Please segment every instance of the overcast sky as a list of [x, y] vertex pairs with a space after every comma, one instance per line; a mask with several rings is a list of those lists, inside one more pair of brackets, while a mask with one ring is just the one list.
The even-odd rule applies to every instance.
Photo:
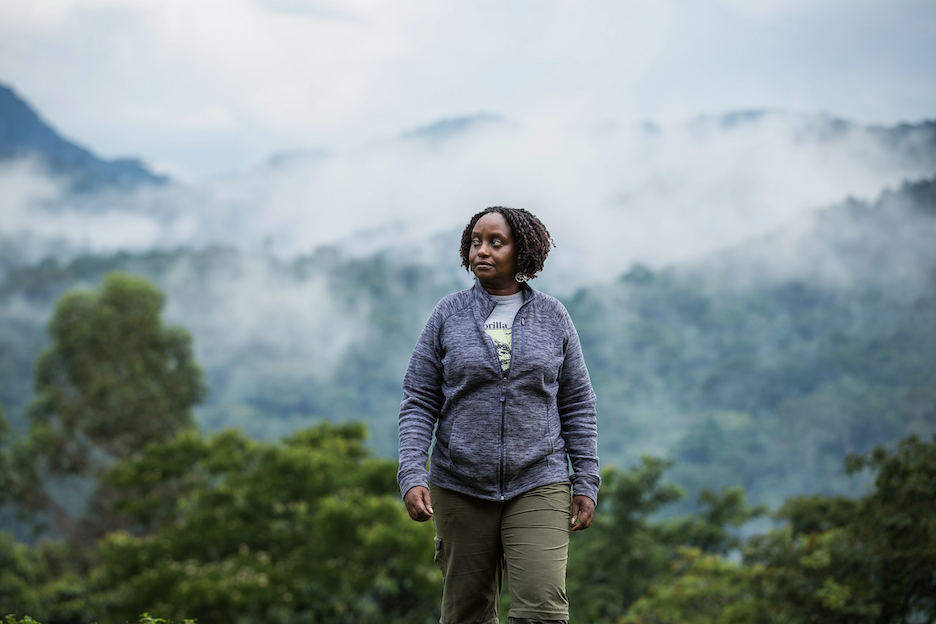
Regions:
[[676, 124], [700, 115], [761, 108], [828, 113], [864, 123], [890, 123], [936, 118], [936, 3], [932, 0], [674, 0], [549, 2], [544, 0], [413, 1], [317, 0], [0, 0], [0, 82], [12, 87], [62, 133], [106, 157], [135, 155], [170, 173], [199, 176], [242, 170], [277, 152], [304, 148], [341, 149], [398, 134], [442, 119], [490, 112], [514, 121], [573, 127], [610, 121]]

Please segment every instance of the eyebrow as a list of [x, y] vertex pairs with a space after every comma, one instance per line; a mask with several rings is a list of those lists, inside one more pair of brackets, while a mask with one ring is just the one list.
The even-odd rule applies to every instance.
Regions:
[[[509, 235], [500, 231], [496, 231], [490, 234], [493, 237], [509, 238]], [[473, 237], [480, 237], [480, 233], [476, 230], [472, 230], [471, 235]]]

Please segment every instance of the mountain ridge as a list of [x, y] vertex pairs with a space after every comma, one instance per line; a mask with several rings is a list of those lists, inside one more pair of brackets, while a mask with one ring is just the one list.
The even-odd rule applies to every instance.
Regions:
[[106, 189], [133, 190], [143, 186], [160, 186], [169, 182], [169, 177], [152, 172], [137, 158], [101, 159], [88, 149], [64, 138], [36, 112], [32, 106], [16, 94], [10, 87], [0, 84], [0, 162], [31, 158], [37, 160], [48, 173], [68, 180], [70, 190], [77, 193], [90, 193]]

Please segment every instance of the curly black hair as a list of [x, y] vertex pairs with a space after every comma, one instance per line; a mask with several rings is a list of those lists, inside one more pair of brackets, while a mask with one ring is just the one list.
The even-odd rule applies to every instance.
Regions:
[[516, 250], [518, 272], [530, 279], [535, 278], [537, 273], [542, 270], [548, 253], [555, 243], [545, 226], [535, 215], [524, 209], [496, 206], [487, 208], [475, 214], [466, 226], [462, 234], [460, 252], [463, 266], [470, 272], [469, 255], [473, 228], [481, 217], [487, 214], [497, 212], [504, 216], [510, 228]]

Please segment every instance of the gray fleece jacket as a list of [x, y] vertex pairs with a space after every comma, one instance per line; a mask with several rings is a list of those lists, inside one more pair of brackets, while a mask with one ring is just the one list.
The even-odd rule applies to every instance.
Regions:
[[[513, 322], [510, 368], [504, 375], [492, 339], [483, 331], [483, 323], [497, 303], [477, 281], [472, 288], [446, 296], [435, 307], [416, 344], [403, 381], [403, 395], [399, 416], [399, 462], [398, 481], [403, 495], [414, 486], [426, 486], [429, 480], [438, 486], [485, 500], [507, 500], [543, 484], [572, 481], [574, 495], [586, 495], [596, 502], [600, 482], [597, 449], [596, 399], [585, 364], [577, 332], [566, 309], [558, 300], [523, 285], [524, 301]], [[430, 472], [425, 468], [435, 429]]]

